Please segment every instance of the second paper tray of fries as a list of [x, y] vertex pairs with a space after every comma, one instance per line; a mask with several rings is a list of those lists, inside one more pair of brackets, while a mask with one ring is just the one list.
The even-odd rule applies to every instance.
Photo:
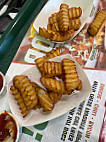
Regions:
[[64, 42], [69, 40], [76, 36], [80, 31], [83, 27], [87, 21], [88, 16], [89, 17], [93, 4], [93, 0], [86, 1], [82, 0], [70, 0], [72, 1], [66, 0], [59, 0], [61, 1], [55, 0], [50, 0], [44, 7], [35, 20], [33, 24], [34, 27], [40, 35], [46, 38], [51, 41], [60, 42]]

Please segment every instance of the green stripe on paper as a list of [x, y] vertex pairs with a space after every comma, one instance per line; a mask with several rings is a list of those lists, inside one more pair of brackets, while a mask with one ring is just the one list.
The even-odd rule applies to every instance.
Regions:
[[48, 123], [48, 121], [37, 125], [35, 125], [33, 127], [39, 130], [44, 130], [46, 127]]
[[35, 139], [39, 141], [40, 142], [41, 142], [42, 136], [44, 135], [42, 135], [38, 133], [37, 132]]
[[25, 127], [22, 128], [22, 133], [29, 134], [27, 135], [33, 136], [34, 132], [29, 129]]

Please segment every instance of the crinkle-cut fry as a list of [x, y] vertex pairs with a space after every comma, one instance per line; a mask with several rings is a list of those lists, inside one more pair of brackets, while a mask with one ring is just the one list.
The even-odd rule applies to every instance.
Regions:
[[55, 32], [59, 32], [60, 30], [59, 31], [59, 26], [57, 22], [56, 22], [52, 24], [52, 30]]
[[59, 21], [59, 12], [57, 12], [53, 14], [52, 13], [51, 17], [48, 18], [48, 23], [51, 24], [52, 24]]
[[78, 84], [77, 90], [81, 90], [82, 88], [82, 81], [80, 80]]
[[39, 88], [41, 88], [37, 83], [33, 82], [31, 82], [32, 86], [34, 87], [35, 91], [38, 91]]
[[70, 29], [74, 29], [75, 31], [79, 29], [81, 25], [81, 22], [80, 18], [75, 19], [77, 18], [73, 19], [70, 19]]
[[74, 90], [78, 88], [78, 85], [80, 81], [77, 73], [76, 68], [74, 61], [68, 59], [64, 59], [62, 60], [62, 64], [64, 75], [64, 81], [66, 90], [69, 91]]
[[53, 20], [52, 16], [48, 18], [48, 23], [52, 25], [53, 24]]
[[55, 49], [52, 49], [51, 51], [46, 54], [47, 55], [36, 59], [35, 58], [35, 62], [37, 66], [41, 73], [43, 72], [43, 63], [49, 59], [51, 59], [52, 58], [60, 55], [60, 47], [59, 47]]
[[[18, 88], [16, 89], [20, 89], [18, 90], [22, 92], [22, 94], [25, 94], [23, 92], [27, 92], [26, 96], [24, 95], [22, 96], [27, 97], [28, 95], [28, 97], [30, 101], [29, 101], [31, 105], [26, 107], [30, 108], [32, 105], [32, 107], [37, 104], [38, 100], [37, 95], [37, 93], [33, 87], [30, 81], [26, 75], [21, 81], [20, 78], [20, 74], [17, 78], [17, 80], [15, 76], [13, 79], [13, 81], [14, 85]], [[21, 84], [21, 88], [19, 85], [17, 84]], [[29, 105], [29, 103], [27, 102], [25, 103]]]
[[54, 107], [53, 103], [48, 94], [45, 90], [41, 89], [40, 90], [39, 88], [38, 93], [39, 102], [43, 109], [43, 111], [48, 112], [48, 111], [52, 111], [53, 109], [53, 105]]
[[93, 21], [89, 26], [87, 32], [88, 30], [88, 32], [91, 36], [95, 36], [97, 34], [103, 23], [106, 18], [106, 11], [99, 11], [95, 17]]
[[47, 30], [52, 30], [52, 24], [48, 24], [47, 26]]
[[64, 94], [65, 90], [65, 88], [64, 83], [60, 81], [53, 78], [40, 77], [42, 78], [40, 79], [42, 83], [45, 87], [47, 90], [52, 91], [58, 93]]
[[58, 33], [56, 32], [51, 39], [53, 41], [61, 42], [66, 41], [72, 38], [74, 34], [75, 31], [72, 29], [70, 30], [66, 31], [68, 32], [64, 32]]
[[52, 14], [53, 23], [52, 24], [52, 30], [55, 31], [59, 31], [60, 29], [59, 30], [59, 26], [58, 22], [59, 18], [57, 13], [53, 13], [55, 14]]
[[14, 96], [17, 102], [17, 104], [18, 104], [20, 109], [23, 116], [24, 117], [26, 117], [29, 112], [29, 111], [26, 106], [22, 97], [19, 91], [17, 91], [19, 90], [14, 87], [16, 86], [11, 86], [10, 91], [11, 89], [12, 93]]
[[59, 22], [60, 30], [63, 31], [67, 31], [69, 28], [69, 16], [68, 5], [66, 4], [61, 4], [59, 14]]
[[80, 7], [76, 8], [78, 7], [71, 7], [73, 8], [69, 8], [69, 18], [71, 19], [75, 18], [79, 18], [80, 17], [82, 13], [82, 9]]
[[42, 56], [44, 57], [40, 57], [36, 59], [35, 58], [35, 62], [37, 66], [41, 73], [43, 70], [43, 64], [45, 60], [46, 62], [47, 58], [46, 56]]
[[30, 96], [27, 96], [27, 92], [23, 91], [22, 90], [21, 95], [23, 98], [25, 104], [28, 110], [29, 109], [30, 109], [34, 107], [34, 106], [31, 100], [30, 101]]
[[49, 95], [50, 99], [54, 102], [52, 103], [57, 103], [61, 98], [62, 94], [53, 92], [50, 92]]
[[46, 38], [50, 38], [48, 39], [52, 38], [53, 34], [54, 33], [49, 31], [51, 30], [47, 30], [44, 28], [39, 27], [39, 35]]
[[62, 75], [62, 67], [60, 62], [49, 61], [45, 61], [43, 65], [43, 76], [47, 77], [51, 77], [58, 76]]
[[46, 54], [47, 58], [49, 59], [59, 56], [61, 52], [60, 51], [60, 47], [59, 47], [55, 49], [52, 49], [51, 51]]

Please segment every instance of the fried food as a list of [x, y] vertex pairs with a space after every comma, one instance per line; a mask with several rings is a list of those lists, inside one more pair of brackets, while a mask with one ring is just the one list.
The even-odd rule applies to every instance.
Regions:
[[55, 49], [53, 49], [49, 52], [46, 54], [46, 57], [49, 59], [59, 56], [61, 52], [60, 51], [61, 48], [59, 47]]
[[52, 26], [52, 30], [56, 32], [59, 31], [59, 23], [58, 25], [59, 18], [59, 14], [58, 13], [54, 13], [53, 15], [52, 13], [52, 24], [51, 22]]
[[95, 36], [98, 32], [103, 23], [106, 18], [106, 11], [99, 11], [95, 17], [93, 21], [89, 26], [87, 32], [88, 30], [88, 32], [91, 36]]
[[60, 47], [59, 47], [55, 49], [53, 49], [49, 52], [46, 54], [47, 55], [36, 59], [35, 62], [37, 66], [41, 73], [43, 72], [43, 63], [49, 59], [51, 59], [52, 58], [60, 55]]
[[79, 18], [80, 17], [82, 13], [82, 9], [80, 7], [76, 8], [78, 7], [73, 7], [69, 9], [69, 18], [71, 19], [75, 18]]
[[[64, 81], [66, 90], [69, 91], [76, 89], [77, 89], [79, 84], [80, 80], [77, 73], [76, 68], [74, 61], [68, 59], [64, 59], [62, 62], [62, 64], [64, 75]], [[79, 88], [81, 88], [80, 86]]]
[[52, 24], [48, 24], [47, 26], [47, 30], [52, 30]]
[[68, 5], [63, 3], [63, 4], [60, 5], [60, 9], [59, 12], [57, 12], [51, 15], [48, 19], [47, 29], [39, 27], [39, 35], [52, 41], [59, 42], [63, 42], [68, 40], [72, 38], [75, 32], [75, 31], [79, 29], [81, 25], [81, 22], [79, 18], [80, 17], [82, 13], [82, 10], [79, 6], [78, 8], [76, 7], [69, 8], [69, 6]]
[[43, 89], [39, 89], [38, 92], [38, 94], [39, 102], [43, 109], [43, 111], [47, 112], [52, 111], [52, 110], [54, 106], [52, 101], [49, 97], [48, 93], [44, 90]]
[[50, 92], [49, 95], [50, 99], [54, 102], [52, 103], [57, 103], [61, 98], [62, 94], [60, 93]]
[[31, 82], [32, 86], [34, 87], [35, 91], [39, 91], [38, 90], [40, 87], [37, 83], [33, 82]]
[[76, 31], [80, 28], [81, 24], [81, 22], [80, 18], [76, 18], [78, 19], [70, 19], [70, 29], [74, 29]]
[[65, 90], [65, 88], [64, 83], [60, 81], [53, 78], [41, 77], [40, 79], [42, 83], [46, 88], [48, 90], [53, 92], [58, 93], [64, 94]]
[[66, 4], [61, 4], [60, 7], [59, 18], [59, 22], [60, 30], [63, 31], [68, 31], [69, 29], [69, 14], [68, 7], [70, 7]]
[[41, 73], [43, 70], [43, 64], [45, 60], [46, 62], [47, 58], [48, 57], [45, 56], [35, 59], [35, 62], [37, 66]]
[[23, 75], [17, 75], [19, 76], [15, 76], [13, 79], [13, 83], [16, 88], [20, 91], [25, 103], [27, 107], [27, 109], [30, 109], [34, 107], [37, 103], [38, 102], [37, 93], [31, 83], [27, 76]]
[[72, 37], [74, 34], [74, 30], [72, 29], [70, 30], [69, 30], [65, 32], [61, 33], [63, 32], [59, 33], [55, 33], [52, 38], [52, 41], [56, 41], [60, 42], [69, 40], [71, 37], [72, 39]]
[[60, 62], [49, 61], [45, 61], [43, 65], [43, 76], [47, 77], [51, 77], [58, 76], [62, 75], [62, 67]]
[[57, 22], [56, 22], [52, 24], [52, 29], [54, 32], [58, 32], [59, 30], [59, 26]]
[[54, 31], [48, 30], [47, 30], [44, 28], [39, 27], [39, 35], [43, 37], [51, 39], [54, 33], [52, 32]]
[[23, 116], [23, 117], [28, 116], [26, 115], [30, 112], [29, 111], [26, 106], [22, 97], [21, 96], [20, 92], [18, 90], [15, 86], [11, 86], [10, 91], [11, 89], [12, 93], [17, 101], [17, 105], [18, 104], [20, 109]]
[[78, 87], [75, 89], [80, 90], [82, 89], [82, 81], [80, 80], [78, 84]]

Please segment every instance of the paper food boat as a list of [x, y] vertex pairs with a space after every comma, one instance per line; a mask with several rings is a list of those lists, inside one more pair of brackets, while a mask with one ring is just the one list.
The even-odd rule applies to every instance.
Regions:
[[88, 18], [92, 9], [93, 5], [93, 0], [49, 0], [46, 5], [45, 5], [41, 11], [38, 15], [33, 24], [34, 28], [38, 31], [36, 32], [39, 32], [39, 27], [44, 28], [42, 27], [47, 28], [48, 20], [48, 19], [51, 15], [52, 14], [59, 11], [59, 8], [62, 3], [68, 4], [70, 8], [73, 7], [81, 7], [82, 11], [82, 14], [80, 18], [81, 20], [81, 26], [79, 30], [77, 31], [75, 31], [75, 33], [73, 37], [71, 38], [74, 38], [80, 31], [84, 26], [87, 21]]
[[[23, 126], [29, 126], [45, 122], [46, 121], [47, 121], [60, 116], [64, 114], [78, 105], [88, 97], [88, 96], [91, 92], [91, 88], [90, 83], [85, 73], [82, 68], [75, 59], [74, 59], [68, 54], [66, 55], [64, 55], [53, 58], [51, 60], [55, 61], [60, 62], [65, 58], [67, 58], [73, 60], [75, 62], [77, 71], [80, 79], [81, 79], [82, 83], [82, 90], [80, 91], [75, 92], [74, 94], [68, 95], [63, 95], [61, 99], [56, 103], [52, 111], [53, 112], [47, 113], [42, 111], [42, 109], [31, 110], [29, 114], [24, 118], [23, 117], [15, 99], [14, 98], [11, 91], [10, 92], [10, 88], [12, 85], [12, 80], [8, 85], [8, 95], [10, 108], [13, 114], [17, 119], [20, 125]], [[30, 80], [35, 82], [39, 84], [43, 89], [45, 87], [41, 85], [40, 79], [41, 75], [39, 71], [36, 66], [35, 66], [31, 68], [22, 73], [23, 74], [28, 76]]]

